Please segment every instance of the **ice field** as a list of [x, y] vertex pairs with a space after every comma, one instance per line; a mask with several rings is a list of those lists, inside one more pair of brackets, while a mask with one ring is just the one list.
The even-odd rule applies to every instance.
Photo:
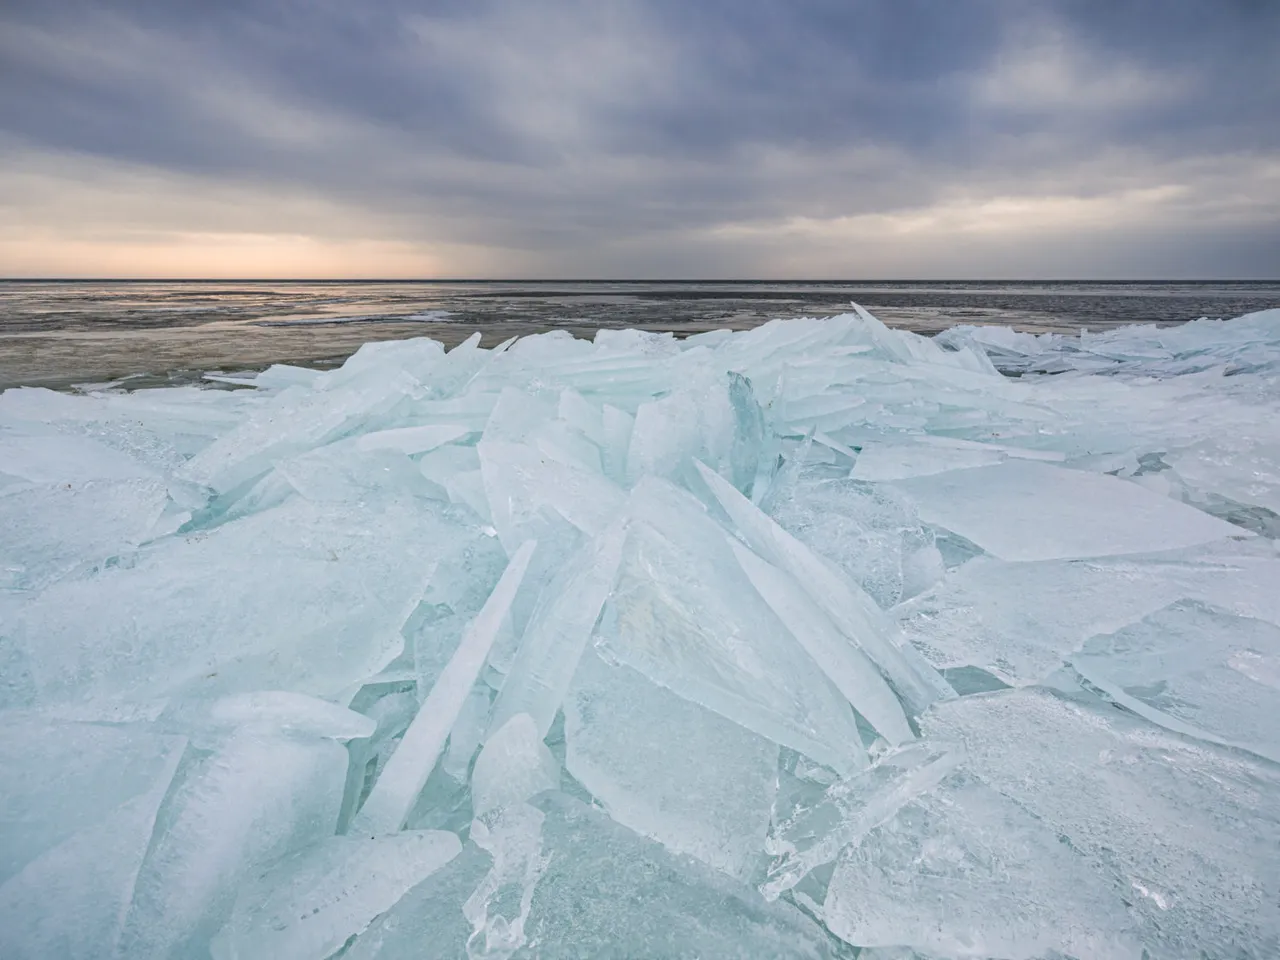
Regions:
[[427, 338], [369, 344], [332, 372], [280, 366], [199, 387], [61, 393], [20, 387], [0, 396], [0, 957], [416, 960], [437, 957], [781, 957], [1274, 960], [1280, 941], [1280, 312], [1071, 336], [962, 325], [931, 339], [887, 328], [858, 307], [848, 315], [688, 337], [603, 329], [592, 342], [550, 332], [481, 350], [478, 336], [448, 351]]

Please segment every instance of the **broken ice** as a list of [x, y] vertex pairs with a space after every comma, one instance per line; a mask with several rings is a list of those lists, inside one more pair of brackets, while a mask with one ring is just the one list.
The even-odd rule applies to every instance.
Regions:
[[731, 957], [1270, 958], [1280, 954], [1280, 477], [1280, 313], [1069, 337], [959, 326], [932, 340], [888, 329], [858, 307], [849, 315], [690, 336], [604, 330], [591, 342], [554, 332], [481, 349], [478, 336], [449, 351], [427, 339], [367, 345], [332, 372], [283, 367], [227, 378], [242, 389], [0, 393], [0, 953], [5, 957], [417, 958], [579, 956]]

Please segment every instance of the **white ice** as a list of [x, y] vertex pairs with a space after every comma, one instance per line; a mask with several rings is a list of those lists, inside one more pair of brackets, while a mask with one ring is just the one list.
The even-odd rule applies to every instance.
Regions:
[[451, 351], [426, 338], [365, 345], [339, 368], [211, 376], [239, 388], [7, 390], [0, 402], [0, 956], [17, 958], [246, 957], [447, 958], [569, 956], [1111, 958], [1276, 957], [1280, 943], [1280, 312], [1069, 337], [960, 326], [932, 339], [889, 329], [858, 307], [849, 314], [689, 336], [603, 329], [589, 342], [559, 330], [482, 349], [478, 333]]

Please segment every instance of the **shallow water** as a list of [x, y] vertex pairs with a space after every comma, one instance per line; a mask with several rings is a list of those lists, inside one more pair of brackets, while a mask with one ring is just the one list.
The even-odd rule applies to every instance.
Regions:
[[545, 281], [363, 282], [339, 281], [0, 281], [0, 388], [20, 384], [59, 385], [140, 375], [145, 382], [180, 380], [207, 370], [255, 368], [279, 361], [321, 366], [341, 361], [365, 341], [427, 335], [451, 345], [480, 330], [487, 346], [518, 334], [561, 328], [585, 337], [602, 327], [670, 330], [682, 335], [716, 327], [748, 328], [776, 317], [835, 315], [857, 300], [889, 325], [931, 334], [958, 323], [993, 323], [1035, 332], [1095, 330], [1131, 323], [1173, 323], [1204, 316], [1229, 317], [1280, 304], [1280, 282], [1125, 283], [1109, 282], [604, 282]]

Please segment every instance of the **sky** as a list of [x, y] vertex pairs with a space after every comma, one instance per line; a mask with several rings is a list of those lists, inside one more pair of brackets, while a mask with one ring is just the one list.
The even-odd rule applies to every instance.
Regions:
[[398, 278], [1275, 278], [1280, 276], [1280, 0], [292, 0], [1, 0], [0, 5], [0, 276]]

